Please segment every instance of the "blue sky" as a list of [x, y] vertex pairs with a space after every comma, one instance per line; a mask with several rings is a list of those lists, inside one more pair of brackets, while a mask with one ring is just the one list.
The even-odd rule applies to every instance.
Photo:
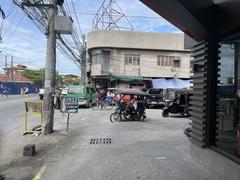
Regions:
[[[12, 0], [5, 0], [0, 2], [1, 6], [7, 16], [6, 20], [0, 19], [0, 25], [2, 21], [2, 28], [1, 35], [3, 39], [3, 43], [0, 44], [0, 50], [2, 51], [0, 54], [0, 68], [4, 67], [4, 56], [7, 55], [10, 63], [11, 56], [14, 56], [14, 64], [24, 64], [31, 68], [37, 69], [45, 66], [46, 38], [25, 15], [18, 7], [12, 4]], [[129, 19], [133, 26], [135, 31], [156, 32], [182, 32], [169, 23], [154, 12], [139, 1], [137, 0], [116, 0], [126, 16], [130, 16]], [[98, 10], [103, 0], [72, 0], [74, 4], [81, 27], [83, 33], [86, 34], [92, 30], [92, 22], [94, 15]], [[67, 57], [59, 52], [57, 52], [57, 70], [62, 74], [66, 74], [70, 73], [79, 75], [80, 71], [72, 61]], [[71, 9], [69, 11], [73, 12], [71, 0], [65, 0], [65, 4]], [[139, 16], [154, 17], [152, 18], [140, 18]], [[75, 23], [76, 23], [75, 18], [73, 18]], [[136, 17], [130, 17], [132, 16], [138, 16]]]

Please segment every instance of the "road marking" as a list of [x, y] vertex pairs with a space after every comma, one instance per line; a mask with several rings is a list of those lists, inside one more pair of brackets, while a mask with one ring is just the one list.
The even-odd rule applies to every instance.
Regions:
[[33, 179], [34, 180], [40, 180], [40, 179], [46, 168], [45, 165], [43, 166], [42, 167]]

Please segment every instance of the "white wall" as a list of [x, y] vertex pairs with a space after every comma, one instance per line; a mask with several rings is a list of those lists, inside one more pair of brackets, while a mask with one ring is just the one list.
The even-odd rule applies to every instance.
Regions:
[[106, 48], [110, 47], [111, 48], [119, 48], [140, 49], [144, 49], [165, 50], [179, 50], [184, 51], [184, 34], [182, 33], [164, 33], [142, 32], [123, 31], [105, 30], [100, 30], [98, 31], [93, 31], [88, 34], [87, 41], [87, 48], [90, 49], [98, 48], [102, 47]]
[[[128, 50], [120, 49], [116, 50], [116, 49], [111, 51], [109, 71], [110, 72], [115, 75], [122, 76], [139, 76], [139, 68], [140, 70], [140, 76], [149, 77], [173, 77], [176, 75], [180, 78], [190, 78], [190, 53], [182, 52], [174, 52], [158, 51]], [[173, 68], [177, 71], [176, 72], [172, 72], [172, 67], [162, 66], [157, 66], [157, 57], [158, 55], [167, 56], [180, 56], [181, 58], [181, 64], [180, 68]], [[125, 65], [124, 60], [125, 54], [140, 54], [141, 56], [140, 62], [140, 66], [136, 65]], [[92, 65], [92, 75], [102, 75], [101, 72], [100, 65]]]
[[[88, 42], [87, 44], [89, 52], [96, 51], [103, 49], [107, 49], [111, 51], [109, 71], [115, 75], [124, 76], [137, 76], [152, 77], [173, 77], [176, 75], [180, 78], [190, 78], [190, 51], [184, 49], [184, 38], [183, 34], [171, 33], [159, 33], [139, 32], [119, 31], [114, 31], [102, 30], [88, 33]], [[157, 66], [157, 55], [168, 56], [181, 56], [181, 68], [175, 68], [164, 66]], [[124, 60], [125, 54], [141, 54], [141, 59], [140, 66], [134, 65], [125, 65]], [[101, 69], [100, 65], [96, 65], [92, 64], [91, 71], [92, 75], [101, 75]]]

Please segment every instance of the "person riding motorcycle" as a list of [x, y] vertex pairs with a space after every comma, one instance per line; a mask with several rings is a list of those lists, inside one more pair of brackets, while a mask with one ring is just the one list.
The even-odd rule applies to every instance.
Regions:
[[127, 103], [125, 111], [126, 113], [128, 110], [132, 110], [130, 111], [133, 112], [137, 110], [137, 98], [133, 96], [130, 96], [130, 99], [125, 100], [126, 105]]
[[[144, 120], [146, 117], [146, 110], [145, 112], [146, 106], [146, 97], [140, 93], [135, 93], [141, 95], [134, 95], [134, 93], [131, 95], [130, 96], [127, 92], [126, 94], [121, 94], [121, 97], [117, 103], [117, 107], [115, 112], [111, 114], [110, 118], [111, 122], [120, 121], [122, 120], [122, 118], [129, 121], [144, 121]], [[146, 96], [148, 95], [147, 93]]]

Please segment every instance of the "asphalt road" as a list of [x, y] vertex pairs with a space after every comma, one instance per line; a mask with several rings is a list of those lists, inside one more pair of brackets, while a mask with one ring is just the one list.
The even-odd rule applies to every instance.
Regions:
[[39, 97], [35, 95], [24, 96], [20, 95], [11, 95], [13, 96], [3, 97], [0, 96], [0, 135], [1, 137], [7, 135], [7, 134], [15, 129], [20, 128], [18, 127], [23, 126], [24, 110], [24, 102], [25, 100], [36, 99]]

